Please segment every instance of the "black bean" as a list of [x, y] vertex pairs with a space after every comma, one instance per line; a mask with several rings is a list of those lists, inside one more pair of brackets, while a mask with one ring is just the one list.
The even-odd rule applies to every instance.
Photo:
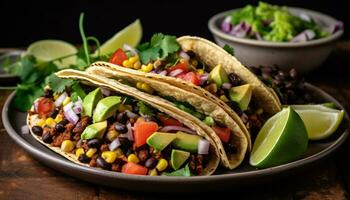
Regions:
[[126, 123], [128, 118], [127, 117], [125, 112], [121, 112], [120, 114], [119, 112], [116, 118], [116, 120], [120, 123], [125, 124]]
[[241, 83], [241, 79], [240, 78], [237, 74], [233, 73], [230, 73], [229, 75], [229, 79], [232, 85], [235, 86], [239, 85]]
[[43, 142], [48, 143], [52, 143], [53, 140], [51, 134], [50, 136], [50, 132], [46, 132], [48, 133], [43, 134], [42, 138]]
[[134, 152], [130, 149], [127, 149], [126, 153], [124, 154], [127, 156], [128, 156]]
[[109, 169], [111, 168], [111, 164], [107, 163], [102, 157], [98, 157], [96, 160], [96, 162], [97, 166], [103, 169]]
[[90, 139], [89, 141], [88, 139], [87, 146], [90, 148], [97, 148], [98, 149], [101, 145], [101, 143], [99, 139]]
[[58, 109], [54, 109], [50, 114], [51, 119], [52, 118], [56, 118], [56, 117], [59, 112], [59, 110]]
[[91, 158], [89, 158], [86, 154], [82, 153], [84, 154], [80, 154], [78, 158], [79, 161], [83, 163], [87, 163], [90, 162]]
[[261, 69], [258, 67], [249, 67], [250, 70], [256, 75], [260, 75], [261, 73]]
[[57, 123], [55, 126], [56, 131], [59, 133], [61, 133], [65, 131], [65, 126], [61, 123]]
[[194, 52], [190, 50], [185, 53], [187, 54], [191, 57], [189, 58], [194, 58], [196, 56]]
[[46, 90], [45, 91], [44, 96], [47, 98], [53, 98], [53, 91], [49, 89], [48, 89]]
[[115, 130], [120, 133], [126, 133], [128, 130], [125, 124], [124, 124], [117, 122], [116, 122], [114, 126]]
[[70, 122], [66, 119], [64, 119], [59, 122], [59, 123], [63, 125], [64, 126]]
[[120, 148], [124, 151], [125, 151], [130, 147], [131, 147], [132, 144], [131, 143], [127, 138], [123, 137], [118, 137], [119, 140], [121, 144]]
[[152, 169], [156, 166], [157, 162], [158, 161], [154, 158], [152, 157], [148, 159], [147, 159], [145, 163], [145, 167]]
[[137, 113], [139, 112], [139, 110], [138, 106], [133, 106], [132, 108], [132, 112]]
[[32, 128], [32, 132], [37, 135], [40, 136], [42, 135], [43, 131], [42, 127], [38, 126], [33, 126]]

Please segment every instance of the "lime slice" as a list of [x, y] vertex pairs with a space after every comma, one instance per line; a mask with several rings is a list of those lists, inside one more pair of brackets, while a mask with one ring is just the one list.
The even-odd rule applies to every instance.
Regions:
[[309, 105], [307, 108], [306, 106], [302, 107], [298, 106], [295, 110], [300, 116], [304, 122], [307, 130], [309, 139], [312, 140], [318, 140], [327, 138], [335, 132], [343, 119], [344, 115], [344, 110], [338, 110], [318, 105]]
[[[121, 47], [125, 44], [127, 44], [133, 47], [136, 47], [139, 43], [142, 37], [142, 27], [139, 19], [138, 19], [117, 33], [111, 38], [101, 45], [100, 50], [100, 54], [103, 55], [107, 55], [111, 54]], [[97, 52], [95, 52], [96, 56]]]
[[[67, 56], [69, 57], [53, 62], [58, 66], [61, 67], [69, 67], [67, 66], [76, 64], [76, 56], [74, 56], [77, 53], [77, 49], [71, 44], [64, 41], [58, 40], [40, 40], [31, 44], [27, 49], [27, 53], [34, 56], [38, 62], [38, 63], [42, 63], [50, 61]], [[68, 56], [72, 54], [73, 56]]]
[[293, 161], [299, 158], [303, 155], [307, 148], [308, 142], [308, 137], [306, 129], [304, 124], [302, 120], [298, 114], [290, 107], [284, 109], [280, 112], [276, 114], [267, 121], [262, 128], [258, 134], [253, 147], [250, 157], [250, 164], [257, 167], [262, 168], [270, 167], [282, 164]]

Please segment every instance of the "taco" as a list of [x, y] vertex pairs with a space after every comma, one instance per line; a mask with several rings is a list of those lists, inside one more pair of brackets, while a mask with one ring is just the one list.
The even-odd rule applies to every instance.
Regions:
[[[73, 70], [63, 70], [57, 73], [58, 76], [63, 77], [68, 77], [73, 78], [78, 75], [83, 75], [91, 80], [96, 80], [100, 83], [105, 84], [120, 90], [127, 89], [125, 92], [129, 92], [136, 93], [149, 100], [154, 100], [153, 103], [163, 107], [197, 124], [200, 128], [204, 130], [207, 135], [213, 139], [216, 144], [219, 151], [222, 164], [229, 169], [233, 169], [240, 165], [244, 158], [247, 151], [248, 142], [243, 132], [235, 121], [221, 108], [207, 99], [186, 91], [180, 88], [172, 86], [166, 83], [157, 81], [139, 76], [131, 76], [127, 73], [124, 74], [117, 71], [106, 68], [102, 68], [93, 67], [84, 72]], [[203, 105], [205, 105], [203, 110]]]
[[[234, 57], [223, 49], [215, 44], [202, 38], [187, 36], [181, 37], [174, 41], [174, 37], [158, 34], [152, 37], [151, 42], [141, 45], [138, 51], [130, 48], [124, 49], [118, 49], [112, 56], [108, 62], [97, 62], [92, 64], [92, 66], [100, 67], [100, 72], [105, 70], [101, 68], [108, 68], [116, 71], [130, 74], [130, 76], [139, 76], [164, 82], [205, 98], [209, 100], [222, 108], [229, 116], [235, 120], [248, 139], [248, 148], [251, 149], [251, 135], [255, 136], [267, 118], [281, 110], [281, 103], [274, 91], [263, 83]], [[150, 52], [154, 52], [157, 49], [161, 49], [156, 56], [150, 56]], [[165, 48], [170, 46], [173, 47], [171, 49]], [[201, 106], [205, 109], [205, 103]]]
[[32, 109], [28, 112], [27, 121], [32, 136], [38, 141], [57, 153], [77, 164], [130, 174], [145, 175], [162, 175], [175, 176], [208, 175], [214, 173], [220, 161], [219, 152], [216, 144], [201, 127], [194, 122], [160, 105], [165, 104], [154, 97], [143, 93], [124, 85], [105, 84], [94, 79], [87, 78], [82, 72], [70, 75], [57, 74], [63, 78], [70, 78], [73, 84], [62, 91], [54, 93], [49, 87], [45, 88], [45, 95], [37, 99], [34, 103]]

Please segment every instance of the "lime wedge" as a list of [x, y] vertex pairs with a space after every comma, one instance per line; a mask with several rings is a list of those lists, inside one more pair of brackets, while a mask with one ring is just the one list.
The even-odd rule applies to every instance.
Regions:
[[255, 141], [253, 147], [250, 157], [250, 164], [257, 167], [261, 168], [265, 168], [274, 166], [282, 164], [293, 161], [299, 158], [303, 155], [307, 148], [308, 142], [308, 137], [306, 129], [304, 124], [302, 120], [298, 114], [290, 107], [288, 107], [276, 114], [267, 121], [259, 132]]
[[[100, 50], [100, 54], [103, 55], [107, 55], [111, 54], [121, 47], [125, 44], [127, 44], [133, 47], [136, 47], [139, 43], [142, 37], [142, 28], [139, 18], [132, 23], [117, 33], [111, 38], [101, 45]], [[97, 54], [97, 52], [94, 53]]]
[[299, 105], [297, 106], [293, 106], [304, 122], [307, 130], [309, 139], [312, 140], [318, 140], [327, 138], [335, 132], [343, 119], [344, 115], [344, 110], [340, 110], [334, 109], [320, 105]]
[[[38, 62], [38, 63], [42, 63], [50, 61], [67, 56], [69, 57], [53, 62], [58, 66], [61, 67], [67, 67], [70, 65], [76, 64], [76, 56], [74, 56], [77, 53], [77, 49], [71, 44], [64, 41], [58, 40], [40, 40], [31, 44], [27, 49], [27, 53], [34, 56]], [[73, 56], [68, 56], [72, 54]]]

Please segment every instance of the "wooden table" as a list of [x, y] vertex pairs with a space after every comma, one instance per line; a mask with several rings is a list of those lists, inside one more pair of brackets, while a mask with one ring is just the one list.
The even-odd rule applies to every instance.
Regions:
[[[7, 199], [11, 200], [20, 199], [32, 200], [45, 199], [115, 199], [122, 200], [126, 199], [130, 200], [137, 199], [161, 199], [198, 198], [201, 194], [195, 194], [179, 196], [173, 195], [138, 193], [130, 191], [124, 191], [92, 184], [73, 178], [53, 170], [36, 161], [10, 139], [3, 126], [2, 122], [0, 122], [0, 199]], [[301, 172], [292, 177], [285, 178], [273, 183], [269, 184], [254, 186], [237, 190], [233, 188], [226, 193], [233, 198], [238, 196], [245, 199], [344, 199], [348, 199], [350, 190], [350, 141], [348, 140], [337, 153], [328, 159], [306, 171]], [[350, 42], [343, 42], [338, 44], [335, 52], [321, 69], [307, 76], [306, 80], [323, 89], [337, 99], [345, 106], [347, 110], [350, 110], [350, 74], [346, 73], [346, 69], [350, 69]], [[1, 108], [11, 91], [7, 90], [0, 90], [0, 102]], [[214, 194], [205, 194], [205, 198], [219, 198]], [[225, 192], [221, 192], [218, 194], [225, 194]]]

